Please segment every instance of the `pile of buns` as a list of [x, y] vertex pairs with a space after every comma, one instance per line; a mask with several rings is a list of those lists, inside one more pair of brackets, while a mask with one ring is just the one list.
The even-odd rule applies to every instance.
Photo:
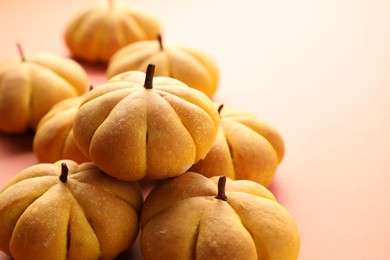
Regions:
[[[72, 56], [64, 57], [51, 53], [26, 53], [18, 46], [19, 56], [0, 62], [0, 132], [7, 135], [34, 132], [33, 149], [39, 163], [20, 172], [6, 185], [0, 189], [0, 249], [16, 259], [112, 259], [131, 248], [140, 233], [141, 254], [146, 259], [298, 259], [300, 244], [298, 228], [292, 216], [275, 198], [267, 188], [284, 156], [284, 143], [281, 135], [275, 128], [250, 113], [237, 110], [222, 102], [213, 100], [216, 90], [223, 91], [219, 84], [219, 69], [215, 60], [204, 52], [187, 46], [165, 44], [162, 39], [162, 27], [158, 19], [140, 7], [108, 1], [81, 12], [65, 25], [64, 40]], [[87, 74], [83, 67], [84, 63], [102, 63], [106, 69], [107, 81], [99, 86], [89, 86]], [[142, 189], [141, 182], [146, 179], [153, 180], [155, 186], [151, 192]]]

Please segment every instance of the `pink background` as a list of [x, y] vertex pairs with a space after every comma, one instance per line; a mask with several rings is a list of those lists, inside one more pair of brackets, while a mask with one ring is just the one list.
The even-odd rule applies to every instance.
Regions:
[[[281, 1], [191, 0], [186, 1], [128, 0], [139, 5], [157, 17], [164, 27], [164, 37], [167, 42], [179, 42], [204, 51], [214, 57], [220, 67], [221, 79], [219, 89], [214, 99], [253, 113], [276, 127], [283, 135], [286, 146], [286, 155], [270, 188], [279, 200], [294, 216], [299, 226], [302, 242], [300, 260], [365, 259], [385, 260], [390, 259], [390, 64], [390, 0], [330, 0], [326, 1], [312, 0]], [[21, 42], [26, 53], [41, 50], [45, 50], [68, 56], [62, 38], [65, 24], [74, 14], [90, 5], [94, 1], [80, 0], [34, 0], [30, 1], [15, 0], [0, 2], [0, 60], [16, 55], [15, 41]], [[0, 187], [21, 170], [37, 162], [31, 150], [31, 136], [8, 136], [0, 133]], [[105, 79], [103, 68], [89, 66], [90, 83], [94, 85], [102, 83]], [[8, 259], [1, 252], [0, 259]]]

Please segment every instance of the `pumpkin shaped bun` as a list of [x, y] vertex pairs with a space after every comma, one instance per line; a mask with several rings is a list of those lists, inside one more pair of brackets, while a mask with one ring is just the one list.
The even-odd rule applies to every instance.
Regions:
[[121, 181], [107, 175], [96, 167], [93, 163], [78, 164], [68, 159], [51, 164], [38, 164], [25, 169], [13, 178], [0, 192], [0, 249], [16, 259], [113, 259], [120, 253], [130, 248], [137, 236], [139, 228], [139, 220], [138, 216], [143, 202], [143, 198], [138, 183]]
[[82, 96], [69, 98], [56, 104], [39, 122], [33, 141], [33, 150], [35, 155], [39, 162], [46, 163], [53, 163], [62, 159], [70, 159], [78, 163], [90, 161], [80, 150], [74, 140], [73, 133], [73, 128], [72, 128], [75, 116], [82, 101]]
[[300, 236], [296, 223], [290, 213], [278, 203], [272, 193], [263, 186], [255, 182], [244, 180], [234, 181], [224, 176], [208, 178], [200, 174], [191, 171], [177, 177], [161, 182], [148, 195], [143, 206], [141, 216], [141, 234], [140, 239], [141, 251], [145, 260], [163, 259], [238, 259], [253, 260], [257, 259], [268, 260], [296, 260], [299, 254], [300, 246]]
[[210, 97], [216, 92], [219, 81], [219, 70], [214, 60], [207, 54], [199, 50], [182, 45], [171, 45], [162, 43], [161, 34], [154, 40], [142, 41], [130, 44], [122, 48], [113, 55], [109, 62], [107, 73], [108, 77], [112, 77], [123, 72], [134, 70], [144, 71], [148, 64], [152, 63], [156, 65], [156, 76], [164, 76], [174, 78], [193, 88], [198, 89]]
[[38, 52], [24, 55], [19, 45], [20, 57], [11, 58], [0, 63], [0, 132], [11, 133], [23, 133], [30, 129], [35, 130], [40, 120], [55, 104], [64, 99], [81, 95], [87, 91], [88, 81], [87, 75], [84, 69], [77, 63], [70, 59], [46, 52]]
[[135, 71], [126, 72], [113, 77], [106, 83], [95, 88], [85, 95], [82, 103], [76, 115], [73, 127], [74, 137], [81, 151], [85, 154], [99, 167], [110, 175], [119, 179], [130, 180], [140, 180], [146, 175], [153, 179], [162, 179], [177, 176], [188, 170], [193, 164], [206, 156], [214, 141], [219, 123], [219, 115], [211, 100], [203, 92], [190, 88], [181, 82], [169, 77], [153, 77], [154, 65], [150, 63], [146, 73]]
[[207, 156], [196, 164], [192, 166], [191, 171], [198, 172], [208, 177], [212, 177], [216, 174], [221, 173], [232, 179], [245, 179], [257, 182], [267, 187], [271, 183], [277, 168], [284, 156], [285, 149], [283, 139], [279, 132], [272, 126], [262, 121], [254, 115], [244, 111], [240, 111], [227, 106], [216, 103], [215, 104], [220, 114], [221, 122], [216, 139], [210, 151]]
[[126, 45], [137, 41], [153, 39], [160, 33], [161, 27], [159, 21], [154, 17], [135, 5], [131, 5], [122, 3], [118, 3], [113, 0], [109, 0], [105, 3], [101, 3], [94, 5], [72, 18], [65, 28], [65, 43], [75, 57], [91, 62], [108, 62], [113, 53]]

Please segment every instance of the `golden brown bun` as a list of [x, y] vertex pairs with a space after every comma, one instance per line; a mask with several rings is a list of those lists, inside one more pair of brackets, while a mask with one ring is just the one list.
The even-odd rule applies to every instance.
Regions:
[[79, 163], [90, 161], [79, 149], [73, 138], [73, 124], [74, 118], [82, 101], [81, 97], [75, 97], [66, 99], [56, 104], [39, 122], [33, 141], [33, 150], [39, 162], [52, 163], [62, 159], [69, 159]]
[[107, 173], [117, 178], [127, 180], [140, 180], [146, 175], [154, 179], [161, 179], [176, 176], [185, 172], [193, 164], [206, 156], [214, 141], [219, 123], [218, 112], [209, 98], [201, 92], [191, 88], [179, 81], [166, 77], [156, 77], [152, 80], [154, 85], [152, 89], [144, 88], [145, 73], [137, 71], [133, 71], [117, 75], [105, 84], [95, 88], [84, 96], [84, 100], [76, 116], [73, 128], [75, 140], [83, 153], [87, 154], [92, 161]]
[[182, 45], [172, 45], [166, 44], [162, 47], [158, 40], [151, 40], [147, 41], [142, 41], [130, 44], [122, 48], [113, 55], [109, 62], [107, 73], [109, 78], [124, 72], [133, 70], [144, 71], [149, 63], [156, 64], [156, 70], [155, 75], [160, 76], [171, 77], [181, 81], [191, 87], [201, 91], [210, 97], [216, 92], [219, 81], [219, 70], [214, 60], [207, 54], [199, 50]]
[[[134, 182], [119, 181], [108, 176], [91, 163], [78, 164], [68, 159], [51, 164], [40, 164], [29, 167], [14, 177], [0, 192], [0, 250], [12, 255], [16, 259], [27, 259], [33, 257], [37, 259], [87, 259], [112, 259], [121, 252], [129, 248], [134, 241], [138, 233], [138, 216], [143, 200], [139, 185]], [[65, 183], [59, 179], [63, 162], [69, 169], [69, 174]]]
[[70, 20], [65, 29], [65, 41], [67, 46], [74, 56], [90, 62], [107, 62], [113, 54], [115, 52], [125, 45], [138, 41], [153, 39], [161, 32], [161, 27], [159, 21], [154, 17], [138, 7], [134, 5], [123, 4], [112, 1], [106, 1], [107, 3], [94, 5], [80, 13]]
[[88, 82], [87, 75], [83, 68], [73, 60], [49, 53], [41, 52], [26, 55], [25, 60], [18, 58], [14, 58], [0, 62], [0, 131], [7, 133], [21, 133], [25, 132], [29, 129], [35, 130], [40, 120], [55, 104], [64, 99], [71, 97], [79, 96], [87, 91], [87, 86]]
[[[271, 182], [276, 171], [278, 165], [282, 160], [284, 156], [284, 143], [280, 134], [275, 128], [261, 120], [252, 114], [242, 111], [238, 111], [226, 106], [224, 106], [220, 112], [221, 124], [215, 141], [210, 151], [207, 155], [205, 159], [201, 160], [190, 169], [209, 177], [223, 175], [233, 179], [245, 179], [257, 182], [267, 187]], [[216, 107], [221, 104], [215, 103]]]
[[289, 260], [296, 260], [299, 254], [300, 244], [300, 238], [297, 226], [290, 213], [276, 201], [273, 195], [264, 187], [254, 182], [245, 180], [235, 181], [227, 179], [225, 190], [227, 201], [216, 198], [218, 191], [217, 184], [220, 177], [207, 178], [200, 174], [192, 172], [188, 172], [180, 176], [165, 181], [153, 190], [146, 199], [141, 216], [141, 251], [145, 259], [251, 259], [274, 260], [278, 259]]

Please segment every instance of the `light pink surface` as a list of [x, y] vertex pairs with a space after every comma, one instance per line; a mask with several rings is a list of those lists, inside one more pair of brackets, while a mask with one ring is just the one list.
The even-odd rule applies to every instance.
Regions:
[[[201, 49], [215, 58], [220, 67], [221, 79], [219, 90], [214, 99], [253, 113], [276, 127], [284, 136], [286, 147], [286, 156], [279, 168], [271, 188], [280, 202], [293, 214], [299, 226], [302, 242], [300, 260], [390, 259], [390, 46], [390, 1], [384, 0], [370, 1], [335, 0], [323, 1], [316, 0], [280, 1], [221, 1], [138, 0], [130, 2], [139, 4], [162, 21], [166, 41], [185, 43], [190, 46]], [[63, 55], [68, 54], [62, 40], [62, 35], [66, 22], [78, 11], [89, 5], [90, 1], [35, 0], [31, 1], [14, 0], [0, 3], [0, 60], [16, 55], [15, 42], [19, 41], [26, 51], [48, 50]], [[0, 135], [0, 187], [21, 170], [36, 163], [31, 147], [32, 137]], [[105, 80], [103, 68], [88, 67], [91, 84], [100, 84]], [[0, 259], [7, 259], [4, 255], [0, 253]]]

